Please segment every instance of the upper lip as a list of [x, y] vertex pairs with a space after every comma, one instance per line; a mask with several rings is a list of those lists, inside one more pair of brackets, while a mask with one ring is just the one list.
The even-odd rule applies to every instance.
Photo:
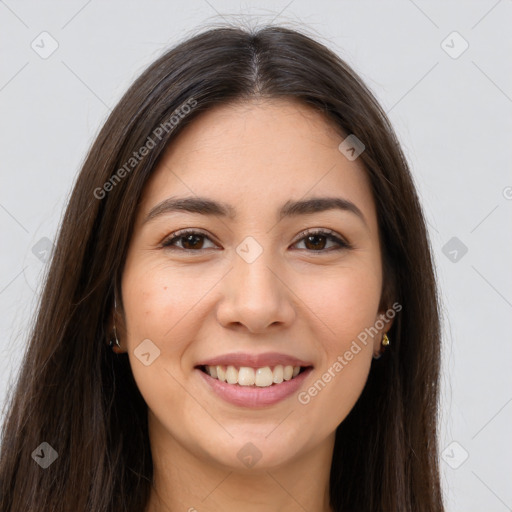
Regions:
[[306, 367], [313, 365], [309, 362], [299, 359], [296, 357], [284, 354], [271, 352], [259, 354], [251, 354], [238, 352], [216, 356], [201, 362], [196, 366], [218, 366], [216, 365], [226, 366], [230, 365], [238, 367], [249, 367], [258, 368], [267, 366], [286, 365]]

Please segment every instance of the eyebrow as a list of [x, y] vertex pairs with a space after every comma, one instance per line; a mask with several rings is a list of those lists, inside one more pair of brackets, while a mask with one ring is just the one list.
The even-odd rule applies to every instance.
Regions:
[[[234, 220], [236, 217], [236, 209], [227, 203], [215, 201], [208, 198], [195, 196], [181, 198], [171, 197], [164, 200], [151, 209], [142, 223], [146, 223], [160, 216], [165, 214], [179, 211], [210, 216], [218, 216]], [[352, 213], [359, 217], [367, 227], [368, 226], [365, 218], [361, 210], [353, 203], [347, 199], [336, 197], [319, 197], [296, 201], [290, 200], [283, 204], [277, 215], [279, 220], [288, 217], [311, 214], [336, 209]]]

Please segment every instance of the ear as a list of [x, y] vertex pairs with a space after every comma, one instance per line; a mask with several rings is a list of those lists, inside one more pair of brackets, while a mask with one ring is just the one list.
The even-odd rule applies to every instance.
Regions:
[[385, 351], [385, 347], [382, 343], [384, 335], [388, 333], [392, 326], [397, 312], [401, 310], [401, 306], [396, 302], [391, 306], [384, 310], [380, 310], [375, 319], [374, 327], [377, 331], [374, 336], [373, 347], [373, 354], [376, 359]]
[[396, 271], [395, 267], [391, 264], [386, 252], [384, 252], [383, 263], [383, 276], [382, 291], [378, 309], [378, 313], [375, 320], [374, 327], [377, 332], [374, 337], [373, 349], [374, 357], [377, 358], [386, 350], [386, 346], [382, 346], [383, 336], [389, 332], [393, 325], [395, 317], [402, 308], [401, 304], [395, 300], [397, 296], [397, 288]]
[[109, 320], [107, 324], [108, 339], [106, 343], [109, 344], [110, 340], [115, 340], [116, 336], [121, 348], [120, 348], [114, 343], [112, 349], [116, 354], [126, 352], [126, 327], [123, 312], [120, 305], [116, 303], [116, 307], [113, 306], [109, 314]]

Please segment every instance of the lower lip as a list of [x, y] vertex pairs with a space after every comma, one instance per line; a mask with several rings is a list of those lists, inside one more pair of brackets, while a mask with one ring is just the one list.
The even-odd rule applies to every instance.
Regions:
[[291, 380], [265, 387], [241, 386], [237, 384], [228, 384], [210, 376], [201, 370], [196, 369], [204, 380], [219, 397], [230, 403], [238, 406], [252, 408], [268, 406], [279, 402], [287, 398], [298, 390], [312, 370], [311, 366]]

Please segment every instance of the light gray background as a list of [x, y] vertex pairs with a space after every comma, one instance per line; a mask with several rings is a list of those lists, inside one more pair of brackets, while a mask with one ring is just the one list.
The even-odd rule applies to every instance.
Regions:
[[[511, 344], [512, 282], [512, 241], [510, 235], [512, 212], [511, 136], [512, 132], [512, 0], [429, 2], [422, 0], [381, 1], [285, 0], [251, 2], [234, 0], [148, 1], [87, 1], [47, 2], [0, 0], [0, 61], [1, 148], [0, 222], [2, 237], [0, 256], [0, 397], [4, 401], [22, 356], [37, 297], [37, 284], [44, 267], [44, 251], [35, 256], [32, 249], [44, 236], [53, 241], [66, 200], [88, 148], [106, 116], [136, 76], [166, 48], [200, 28], [227, 20], [240, 20], [251, 25], [273, 22], [299, 28], [305, 23], [310, 33], [339, 53], [362, 76], [391, 117], [410, 162], [429, 223], [444, 308], [443, 398], [441, 416], [442, 477], [448, 512], [500, 512], [512, 509], [512, 409]], [[49, 49], [51, 42], [44, 30], [59, 43], [55, 53], [43, 60], [30, 44]], [[470, 47], [460, 55], [464, 41], [451, 33], [456, 30]]]

